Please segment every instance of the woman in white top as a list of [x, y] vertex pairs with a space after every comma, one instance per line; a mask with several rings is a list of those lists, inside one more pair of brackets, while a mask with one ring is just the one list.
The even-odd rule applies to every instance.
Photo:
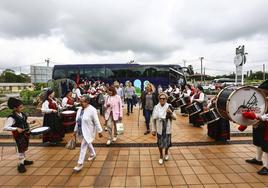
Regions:
[[74, 103], [74, 99], [72, 97], [72, 91], [67, 91], [65, 96], [62, 100], [62, 108], [68, 110], [75, 110]]
[[[176, 115], [174, 112], [172, 107], [167, 101], [168, 96], [164, 93], [160, 93], [158, 99], [159, 97], [159, 102], [154, 108], [152, 117], [153, 119], [152, 134], [154, 137], [157, 133], [157, 144], [159, 149], [160, 155], [159, 164], [163, 165], [164, 160], [168, 160], [169, 159], [168, 152], [169, 147], [171, 147], [171, 142], [172, 124], [172, 120], [176, 120]], [[165, 156], [163, 159], [163, 150], [165, 147]]]
[[102, 129], [98, 116], [97, 111], [93, 106], [89, 104], [90, 99], [89, 95], [82, 95], [81, 99], [80, 100], [82, 109], [81, 107], [77, 112], [76, 119], [76, 124], [74, 130], [74, 136], [79, 138], [81, 141], [81, 145], [79, 158], [77, 166], [74, 167], [74, 171], [78, 172], [79, 171], [83, 168], [83, 165], [87, 150], [88, 147], [90, 151], [90, 156], [87, 160], [92, 160], [96, 157], [96, 153], [93, 147], [92, 142], [94, 141], [96, 133], [98, 133], [100, 138], [101, 136], [102, 138]]
[[185, 111], [186, 106], [190, 104], [191, 91], [190, 87], [191, 86], [186, 84], [184, 87], [185, 87], [181, 96], [180, 97], [184, 99], [187, 105], [181, 106], [181, 114], [184, 116], [186, 113], [186, 109]]
[[61, 141], [64, 136], [64, 129], [61, 123], [60, 118], [58, 113], [58, 109], [62, 108], [56, 102], [53, 98], [54, 98], [54, 92], [52, 89], [48, 89], [46, 93], [46, 97], [44, 102], [43, 102], [41, 110], [44, 114], [43, 126], [50, 127], [50, 132], [43, 134], [43, 143], [49, 142], [52, 144], [56, 144]]

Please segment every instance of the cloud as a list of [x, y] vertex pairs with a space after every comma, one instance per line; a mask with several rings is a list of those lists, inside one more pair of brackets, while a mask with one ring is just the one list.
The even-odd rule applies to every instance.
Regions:
[[[197, 59], [201, 56], [213, 60], [218, 59], [233, 63], [234, 49], [239, 45], [244, 44], [249, 53], [249, 59], [265, 59], [267, 53], [268, 33], [268, 25], [264, 23], [268, 15], [268, 0], [246, 0], [228, 1], [201, 0], [203, 1], [187, 0], [178, 1], [174, 0], [146, 0], [142, 1], [130, 0], [59, 0], [55, 1], [29, 0], [20, 1], [12, 0], [1, 0], [0, 5], [0, 48], [4, 49], [0, 55], [1, 66], [9, 66], [14, 60], [19, 65], [39, 62], [48, 57], [58, 62], [68, 63], [111, 62], [123, 62], [133, 59], [139, 62], [172, 63], [182, 63], [182, 59]], [[207, 62], [211, 69], [215, 69], [216, 62]]]

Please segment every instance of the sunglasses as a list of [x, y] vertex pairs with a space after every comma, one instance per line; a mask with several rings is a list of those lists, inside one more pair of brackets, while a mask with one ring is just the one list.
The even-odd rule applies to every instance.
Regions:
[[158, 98], [161, 100], [166, 100], [166, 98]]

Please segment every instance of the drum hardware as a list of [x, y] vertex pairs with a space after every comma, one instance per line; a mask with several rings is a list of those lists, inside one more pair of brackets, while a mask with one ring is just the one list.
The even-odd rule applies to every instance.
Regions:
[[194, 103], [186, 107], [186, 110], [191, 117], [193, 115], [200, 112], [201, 110], [201, 109], [197, 103], [198, 102], [194, 102]]
[[219, 120], [220, 118], [220, 116], [219, 116], [214, 108], [210, 109], [208, 111], [200, 113], [200, 117], [201, 115], [205, 121], [206, 124], [209, 124]]

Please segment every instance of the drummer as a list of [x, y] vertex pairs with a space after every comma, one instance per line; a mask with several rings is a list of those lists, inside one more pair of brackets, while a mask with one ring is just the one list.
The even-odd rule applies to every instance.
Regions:
[[[260, 175], [268, 175], [268, 111], [262, 116], [258, 116], [257, 117], [255, 113], [248, 112], [244, 112], [243, 115], [245, 118], [254, 119], [259, 119], [260, 121], [259, 125], [255, 127], [253, 127], [253, 143], [256, 147], [256, 157], [251, 159], [247, 159], [246, 162], [252, 164], [263, 166], [264, 167], [257, 172]], [[268, 90], [268, 80], [267, 80], [258, 87], [261, 89]], [[244, 131], [247, 127], [242, 125], [239, 128], [240, 131]], [[262, 161], [263, 155], [264, 153], [264, 161]]]
[[65, 95], [65, 96], [62, 101], [62, 105], [63, 109], [70, 110], [75, 110], [74, 105], [74, 99], [72, 97], [72, 91], [68, 90]]
[[[28, 149], [29, 141], [29, 135], [30, 137], [29, 130], [29, 125], [27, 121], [27, 115], [22, 112], [23, 110], [23, 105], [22, 101], [12, 97], [8, 99], [8, 107], [13, 110], [12, 114], [9, 115], [5, 123], [4, 128], [5, 131], [12, 131], [13, 136], [16, 142], [19, 161], [19, 163], [17, 169], [19, 173], [23, 173], [27, 171], [26, 170], [25, 165], [29, 165], [33, 164], [33, 161], [27, 160], [25, 158], [25, 153]], [[31, 124], [35, 123], [35, 119], [29, 123]]]
[[62, 139], [64, 136], [64, 130], [62, 125], [60, 119], [58, 112], [58, 109], [61, 108], [60, 105], [58, 105], [54, 99], [54, 92], [52, 89], [48, 89], [46, 93], [46, 97], [42, 105], [41, 111], [44, 113], [44, 117], [43, 126], [48, 127], [50, 127], [50, 132], [47, 133], [43, 135], [43, 143], [49, 143], [55, 145], [59, 143]]
[[[196, 102], [198, 106], [199, 106], [201, 110], [200, 112], [204, 111], [203, 110], [203, 105], [205, 97], [204, 93], [203, 92], [203, 87], [200, 85], [198, 85], [196, 89], [196, 93], [191, 97], [191, 103], [192, 103]], [[199, 127], [204, 125], [204, 121], [202, 117], [201, 118], [200, 113], [195, 113], [197, 114], [194, 114], [190, 116], [189, 117], [189, 122], [193, 124], [194, 127]]]
[[[227, 120], [223, 118], [220, 117], [217, 121], [207, 124], [207, 128], [208, 130], [207, 135], [212, 138], [216, 141], [227, 142], [225, 141], [230, 140], [230, 125], [229, 120]], [[216, 96], [209, 100], [207, 107], [208, 109], [211, 108], [215, 108], [215, 105], [217, 97]]]
[[[181, 96], [183, 98], [190, 98], [191, 94], [191, 90], [190, 87], [192, 87], [188, 84], [186, 84]], [[182, 106], [181, 107], [181, 114], [184, 115], [185, 115], [186, 111], [185, 109], [186, 105]], [[189, 103], [190, 101], [191, 100], [187, 100], [186, 103]]]

